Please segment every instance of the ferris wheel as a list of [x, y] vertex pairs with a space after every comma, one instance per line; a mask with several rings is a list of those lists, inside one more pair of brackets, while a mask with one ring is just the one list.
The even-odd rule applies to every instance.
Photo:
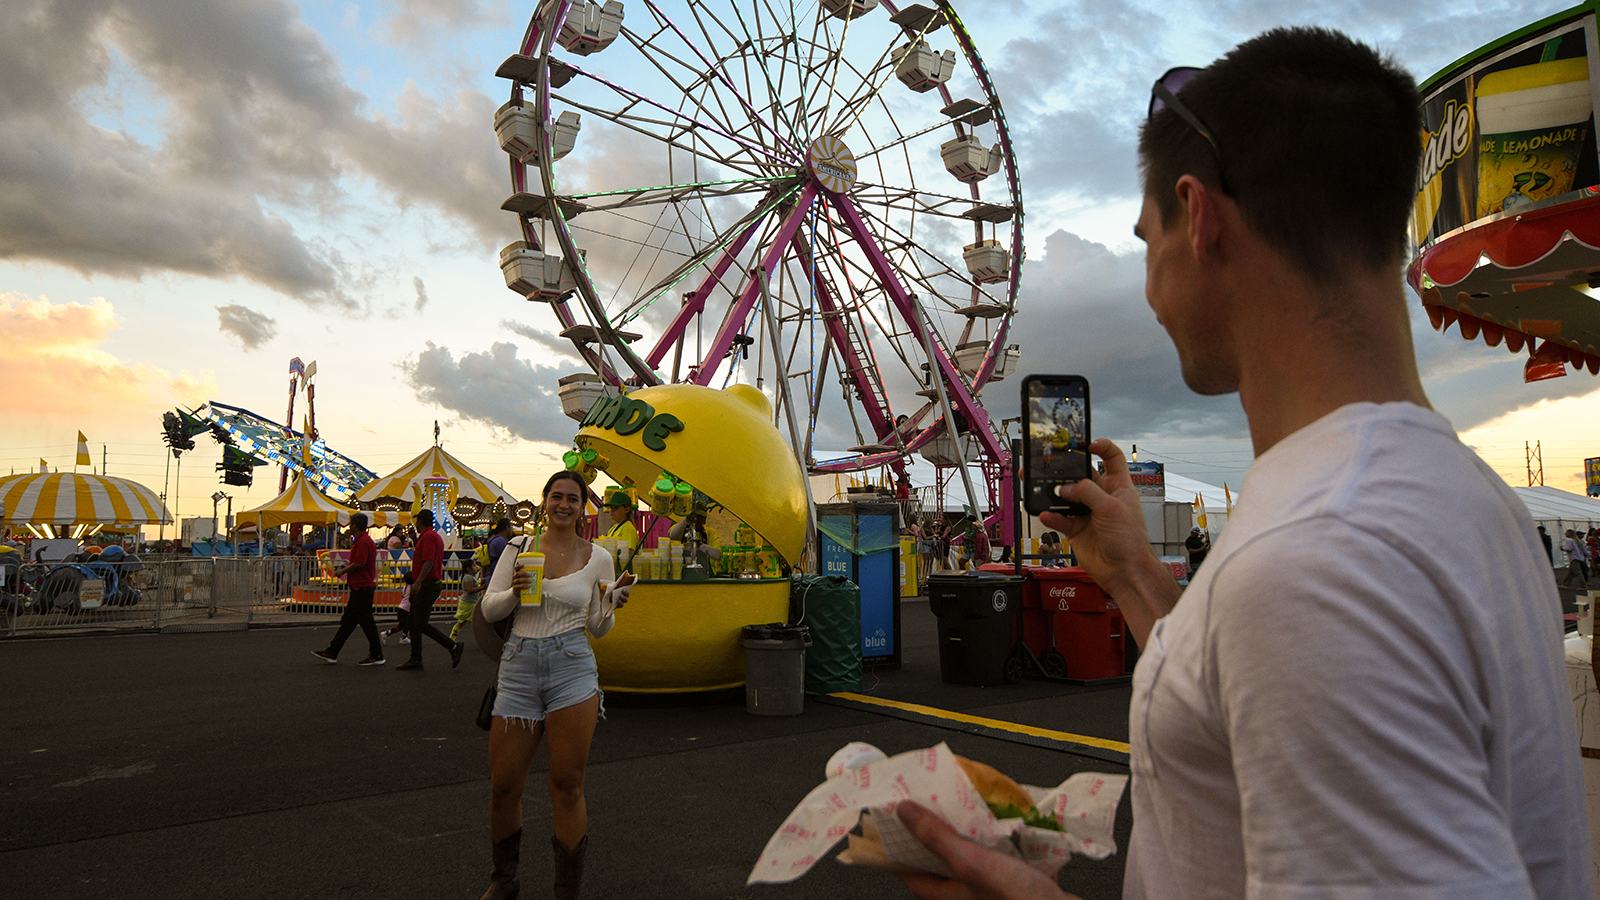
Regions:
[[[507, 285], [528, 300], [546, 304], [594, 374], [563, 379], [562, 396], [684, 381], [717, 387], [744, 380], [773, 394], [803, 462], [820, 471], [853, 471], [903, 463], [914, 452], [943, 467], [980, 462], [989, 473], [990, 500], [1010, 465], [1007, 443], [980, 403], [981, 391], [1013, 368], [1018, 350], [1007, 342], [1016, 307], [1023, 242], [1021, 188], [1000, 99], [969, 32], [949, 3], [901, 6], [886, 0], [626, 0], [544, 0], [534, 13], [520, 47], [496, 72], [511, 81], [510, 100], [496, 113], [495, 130], [510, 159], [512, 194], [502, 207], [518, 215], [522, 237], [500, 252]], [[850, 456], [816, 464], [820, 440], [850, 444]]]

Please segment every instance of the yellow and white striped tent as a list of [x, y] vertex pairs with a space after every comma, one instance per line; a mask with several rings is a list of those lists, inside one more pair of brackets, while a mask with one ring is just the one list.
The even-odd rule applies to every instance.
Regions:
[[[236, 518], [239, 524], [258, 523], [262, 529], [291, 524], [348, 524], [350, 516], [360, 510], [339, 503], [318, 490], [301, 476], [296, 475], [286, 489], [277, 497], [262, 506], [239, 513]], [[373, 510], [367, 512], [370, 524], [376, 526], [399, 524], [410, 517], [391, 511]]]
[[170, 523], [174, 520], [157, 494], [145, 486], [126, 479], [83, 473], [55, 472], [51, 473], [26, 473], [0, 478], [0, 521], [16, 526], [35, 525], [133, 525]]
[[487, 505], [503, 498], [509, 505], [518, 502], [503, 487], [465, 465], [438, 446], [434, 446], [391, 474], [368, 483], [357, 492], [356, 499], [363, 501], [374, 501], [382, 497], [395, 497], [409, 502], [413, 497], [411, 486], [414, 482], [420, 487], [426, 478], [440, 477], [455, 479], [457, 498], [471, 498]]

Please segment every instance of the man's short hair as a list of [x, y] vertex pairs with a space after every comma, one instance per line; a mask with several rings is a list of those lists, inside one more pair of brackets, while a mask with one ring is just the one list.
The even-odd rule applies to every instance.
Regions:
[[349, 519], [351, 527], [360, 530], [364, 530], [368, 527], [369, 519], [365, 513], [358, 512], [351, 515]]
[[509, 532], [512, 528], [512, 523], [509, 518], [503, 517], [496, 522], [491, 531], [491, 534], [505, 532]]
[[1273, 28], [1235, 48], [1184, 84], [1177, 97], [1212, 132], [1216, 150], [1168, 105], [1143, 125], [1138, 143], [1144, 189], [1155, 201], [1164, 225], [1179, 211], [1173, 187], [1183, 174], [1192, 174], [1214, 191], [1224, 184], [1254, 231], [1306, 275], [1318, 280], [1339, 281], [1346, 261], [1377, 267], [1397, 265], [1407, 256], [1407, 224], [1415, 198], [1422, 145], [1421, 103], [1413, 78], [1394, 61], [1340, 33], [1322, 28]]
[[416, 524], [422, 527], [428, 527], [434, 524], [434, 515], [432, 511], [428, 509], [424, 509], [419, 511], [415, 519]]

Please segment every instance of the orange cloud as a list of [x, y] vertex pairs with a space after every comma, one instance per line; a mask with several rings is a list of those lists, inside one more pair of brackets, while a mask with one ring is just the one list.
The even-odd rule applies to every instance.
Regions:
[[100, 297], [86, 303], [54, 304], [46, 298], [33, 299], [14, 292], [0, 293], [0, 332], [8, 347], [0, 356], [0, 413], [16, 430], [45, 436], [58, 430], [127, 425], [136, 424], [141, 432], [150, 432], [159, 420], [159, 412], [176, 404], [198, 405], [215, 391], [215, 383], [209, 371], [197, 377], [185, 372], [175, 374], [150, 364], [127, 364], [100, 347], [118, 326], [111, 303]]

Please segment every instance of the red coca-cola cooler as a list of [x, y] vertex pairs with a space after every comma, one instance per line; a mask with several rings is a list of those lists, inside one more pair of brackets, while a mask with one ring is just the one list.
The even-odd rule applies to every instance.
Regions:
[[[1043, 647], [1043, 639], [1037, 635], [1030, 641], [1029, 631], [1046, 631], [1050, 645], [1046, 653], [1034, 652], [1043, 659], [1047, 674], [1077, 681], [1100, 681], [1127, 677], [1124, 619], [1115, 601], [1080, 567], [1028, 567], [1029, 585], [1024, 591], [1024, 640], [1032, 650], [1037, 642]], [[1026, 612], [1030, 591], [1037, 597], [1039, 619], [1030, 627]]]

